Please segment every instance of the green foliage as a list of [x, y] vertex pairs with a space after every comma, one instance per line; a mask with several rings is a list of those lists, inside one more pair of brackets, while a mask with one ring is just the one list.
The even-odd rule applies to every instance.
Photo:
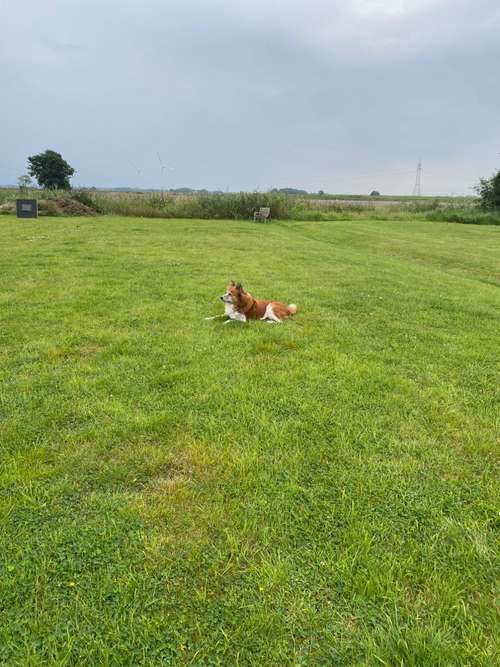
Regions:
[[63, 158], [61, 154], [51, 150], [46, 150], [45, 152], [32, 156], [28, 157], [29, 171], [30, 176], [34, 176], [40, 186], [49, 189], [58, 189], [67, 190], [71, 188], [69, 178], [74, 175], [75, 171]]
[[97, 199], [87, 190], [81, 190], [71, 191], [71, 197], [72, 199], [79, 202], [99, 213], [105, 212], [100, 208]]
[[282, 218], [286, 217], [288, 209], [288, 200], [283, 194], [277, 193], [253, 193], [239, 192], [241, 193], [216, 195], [214, 194], [199, 195], [197, 204], [202, 212], [201, 218], [242, 219], [252, 219], [254, 211], [261, 207], [271, 207], [271, 217]]
[[44, 215], [52, 217], [56, 217], [61, 216], [61, 212], [57, 205], [57, 204], [54, 198], [48, 198], [40, 202], [39, 203], [39, 215]]
[[28, 190], [32, 185], [32, 181], [30, 176], [28, 175], [23, 175], [17, 178], [19, 190], [23, 193], [26, 193]]
[[500, 211], [500, 169], [495, 175], [494, 173], [490, 179], [481, 179], [479, 184], [476, 189], [480, 197], [481, 202], [481, 206], [484, 210], [491, 211]]
[[[11, 666], [319, 666], [492, 667], [498, 654], [498, 483], [497, 362], [500, 356], [498, 333], [498, 228], [435, 224], [427, 221], [276, 222], [257, 226], [244, 221], [156, 220], [120, 217], [21, 220], [1, 218], [0, 432], [0, 665]], [[230, 278], [243, 280], [255, 296], [297, 302], [298, 316], [282, 325], [205, 322], [202, 317], [222, 312], [219, 296]]]
[[[396, 204], [385, 202], [384, 197], [376, 197], [377, 205], [372, 201], [355, 196], [338, 199], [328, 196], [319, 200], [315, 196], [301, 197], [289, 196], [278, 193], [223, 193], [217, 194], [205, 192], [186, 194], [147, 192], [132, 193], [97, 191], [93, 188], [68, 192], [64, 190], [44, 190], [43, 199], [55, 198], [59, 200], [69, 197], [89, 207], [97, 213], [150, 218], [253, 219], [253, 211], [263, 206], [270, 206], [273, 219], [288, 219], [308, 221], [327, 221], [368, 219], [377, 220], [428, 220], [432, 221], [495, 225], [499, 224], [499, 213], [479, 211], [477, 200], [470, 198], [402, 198]], [[19, 195], [17, 190], [0, 189], [0, 203], [13, 200]], [[57, 206], [42, 208], [42, 213], [47, 213], [49, 208], [53, 215], [70, 214], [70, 210], [58, 210]], [[40, 197], [40, 190], [30, 190], [26, 193], [34, 197]]]
[[431, 221], [446, 222], [477, 225], [500, 225], [500, 211], [484, 211], [468, 208], [470, 209], [439, 209], [426, 215], [426, 218]]
[[275, 189], [277, 188], [272, 189], [271, 192], [276, 193], [276, 192], [287, 195], [308, 195], [308, 192], [306, 190], [288, 187], [284, 187], [286, 188]]
[[[418, 201], [418, 200], [407, 203], [407, 210], [411, 212], [425, 212], [438, 210], [441, 206], [441, 204], [438, 198], [432, 199], [429, 198], [422, 201]], [[443, 206], [443, 210], [449, 211], [455, 207], [449, 206]]]
[[130, 216], [174, 218], [223, 219], [253, 219], [253, 212], [261, 207], [270, 207], [272, 218], [287, 218], [290, 212], [292, 201], [284, 195], [279, 193], [231, 193], [223, 194], [199, 193], [187, 195], [162, 195], [158, 193], [142, 194], [91, 193], [86, 192], [94, 204], [101, 212]]
[[395, 220], [408, 221], [427, 220], [435, 222], [449, 222], [467, 224], [490, 225], [500, 225], [500, 214], [493, 211], [489, 213], [480, 210], [474, 200], [467, 206], [458, 206], [446, 201], [444, 203], [438, 198], [423, 199], [419, 201], [409, 199], [396, 205], [370, 205], [354, 199], [350, 203], [331, 200], [325, 205], [310, 199], [302, 199], [297, 201], [290, 211], [290, 219], [309, 221], [328, 221], [369, 219], [374, 220]]

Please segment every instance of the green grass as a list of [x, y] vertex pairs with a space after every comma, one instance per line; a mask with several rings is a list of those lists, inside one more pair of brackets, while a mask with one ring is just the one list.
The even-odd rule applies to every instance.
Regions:
[[[273, 219], [317, 222], [350, 220], [361, 221], [373, 220], [382, 221], [426, 221], [484, 225], [500, 225], [500, 211], [485, 211], [480, 209], [478, 198], [424, 197], [385, 197], [369, 198], [358, 195], [345, 196], [342, 200], [332, 194], [327, 197], [286, 195], [274, 192], [202, 193], [181, 194], [153, 192], [123, 192], [80, 190], [30, 190], [25, 191], [24, 196], [38, 198], [40, 216], [65, 217], [71, 214], [86, 214], [81, 209], [75, 211], [74, 200], [88, 207], [96, 213], [125, 217], [171, 219], [192, 219], [253, 220], [254, 211], [262, 207], [270, 207]], [[19, 190], [0, 189], [0, 214], [11, 214], [14, 210], [14, 199], [19, 196]], [[65, 206], [65, 200], [70, 200], [71, 206]], [[2, 206], [3, 199], [7, 205], [7, 211]]]
[[371, 196], [368, 194], [333, 194], [326, 193], [322, 195], [316, 193], [312, 193], [306, 196], [307, 199], [354, 200], [389, 201], [398, 201], [402, 203], [413, 203], [437, 201], [443, 204], [457, 204], [464, 206], [471, 204], [477, 201], [477, 197], [471, 196], [461, 196], [421, 195], [385, 195]]
[[[100, 218], [21, 221], [0, 217], [0, 438], [2, 445], [0, 478], [0, 665], [73, 665], [412, 665], [417, 666], [494, 665], [497, 658], [498, 490], [495, 479], [498, 437], [499, 284], [498, 257], [499, 228], [423, 222], [275, 222], [265, 226], [244, 222]], [[217, 298], [230, 278], [242, 280], [255, 295], [298, 303], [299, 315], [282, 325], [205, 322], [202, 317], [221, 311]]]

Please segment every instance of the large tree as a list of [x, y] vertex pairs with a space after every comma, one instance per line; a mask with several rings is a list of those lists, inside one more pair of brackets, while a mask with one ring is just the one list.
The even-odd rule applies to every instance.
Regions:
[[74, 175], [75, 171], [62, 157], [61, 154], [51, 150], [47, 150], [43, 153], [28, 157], [28, 170], [30, 175], [35, 177], [39, 185], [46, 188], [55, 189], [71, 189], [69, 178]]
[[476, 188], [481, 200], [481, 208], [488, 210], [493, 210], [500, 209], [500, 170], [489, 179], [480, 179], [480, 183]]

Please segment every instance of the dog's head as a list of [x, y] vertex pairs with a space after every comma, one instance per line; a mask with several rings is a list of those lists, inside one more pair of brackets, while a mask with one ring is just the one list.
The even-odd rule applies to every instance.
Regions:
[[230, 303], [236, 306], [240, 303], [245, 292], [241, 283], [237, 283], [232, 280], [227, 287], [226, 293], [219, 297], [224, 303]]

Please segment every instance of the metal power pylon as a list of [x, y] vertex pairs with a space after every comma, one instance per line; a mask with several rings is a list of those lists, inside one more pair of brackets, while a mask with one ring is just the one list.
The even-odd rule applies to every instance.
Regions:
[[422, 163], [421, 158], [418, 163], [415, 183], [413, 191], [413, 196], [421, 196], [421, 192], [422, 170]]

